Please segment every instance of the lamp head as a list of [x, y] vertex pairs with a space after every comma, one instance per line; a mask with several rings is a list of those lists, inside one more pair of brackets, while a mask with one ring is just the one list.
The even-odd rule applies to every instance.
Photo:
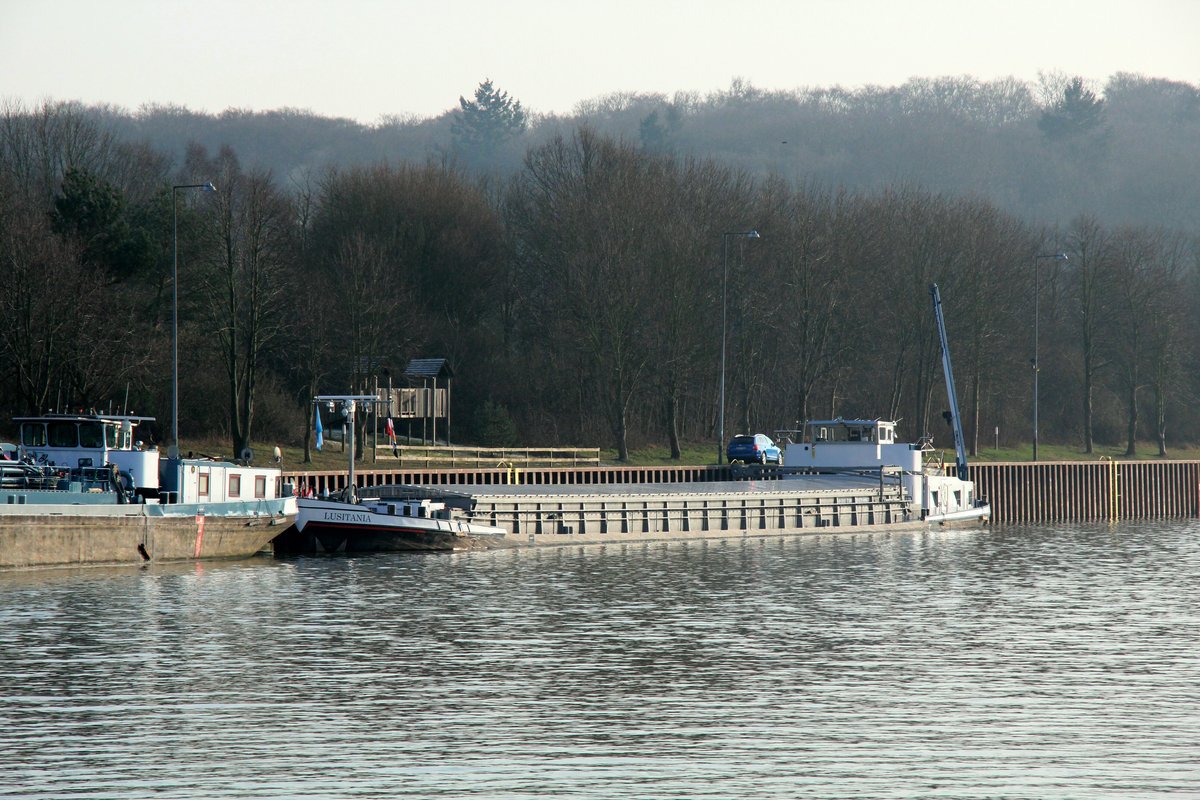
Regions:
[[203, 191], [208, 192], [216, 192], [216, 187], [211, 181], [207, 182], [201, 187]]

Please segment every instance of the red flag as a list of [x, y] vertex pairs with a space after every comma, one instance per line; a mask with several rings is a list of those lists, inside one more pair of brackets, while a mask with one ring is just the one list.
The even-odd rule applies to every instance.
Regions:
[[392, 417], [387, 417], [385, 425], [385, 432], [389, 440], [393, 442], [395, 441], [395, 432]]

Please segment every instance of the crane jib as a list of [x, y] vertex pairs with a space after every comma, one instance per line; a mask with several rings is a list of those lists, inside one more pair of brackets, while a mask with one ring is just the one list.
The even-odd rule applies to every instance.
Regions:
[[951, 422], [955, 444], [957, 477], [964, 481], [968, 479], [968, 472], [964, 436], [959, 413], [959, 408], [952, 371], [951, 360], [942, 308], [942, 303], [938, 287], [935, 283], [930, 285], [930, 290], [939, 334], [943, 366], [951, 418]]

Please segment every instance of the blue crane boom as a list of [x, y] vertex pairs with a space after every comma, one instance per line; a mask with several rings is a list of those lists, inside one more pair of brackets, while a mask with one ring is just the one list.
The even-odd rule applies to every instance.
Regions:
[[957, 477], [962, 480], [968, 480], [968, 471], [963, 429], [960, 421], [959, 408], [952, 371], [951, 360], [942, 307], [942, 303], [938, 287], [936, 283], [930, 285], [930, 293], [932, 298], [941, 346], [942, 360], [951, 418], [951, 423], [955, 444]]

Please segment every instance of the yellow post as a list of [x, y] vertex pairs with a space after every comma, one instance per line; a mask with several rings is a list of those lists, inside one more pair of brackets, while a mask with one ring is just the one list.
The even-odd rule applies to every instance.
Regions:
[[1115, 460], [1107, 456], [1102, 456], [1100, 460], [1108, 462], [1108, 467], [1109, 477], [1108, 486], [1109, 490], [1108, 494], [1109, 518], [1110, 523], [1114, 523], [1118, 520], [1119, 498], [1119, 494], [1118, 479], [1119, 475], [1118, 464]]
[[1117, 461], [1113, 460], [1111, 466], [1111, 484], [1112, 488], [1111, 495], [1111, 521], [1115, 523], [1119, 518], [1119, 498], [1120, 494], [1119, 487], [1119, 466]]

